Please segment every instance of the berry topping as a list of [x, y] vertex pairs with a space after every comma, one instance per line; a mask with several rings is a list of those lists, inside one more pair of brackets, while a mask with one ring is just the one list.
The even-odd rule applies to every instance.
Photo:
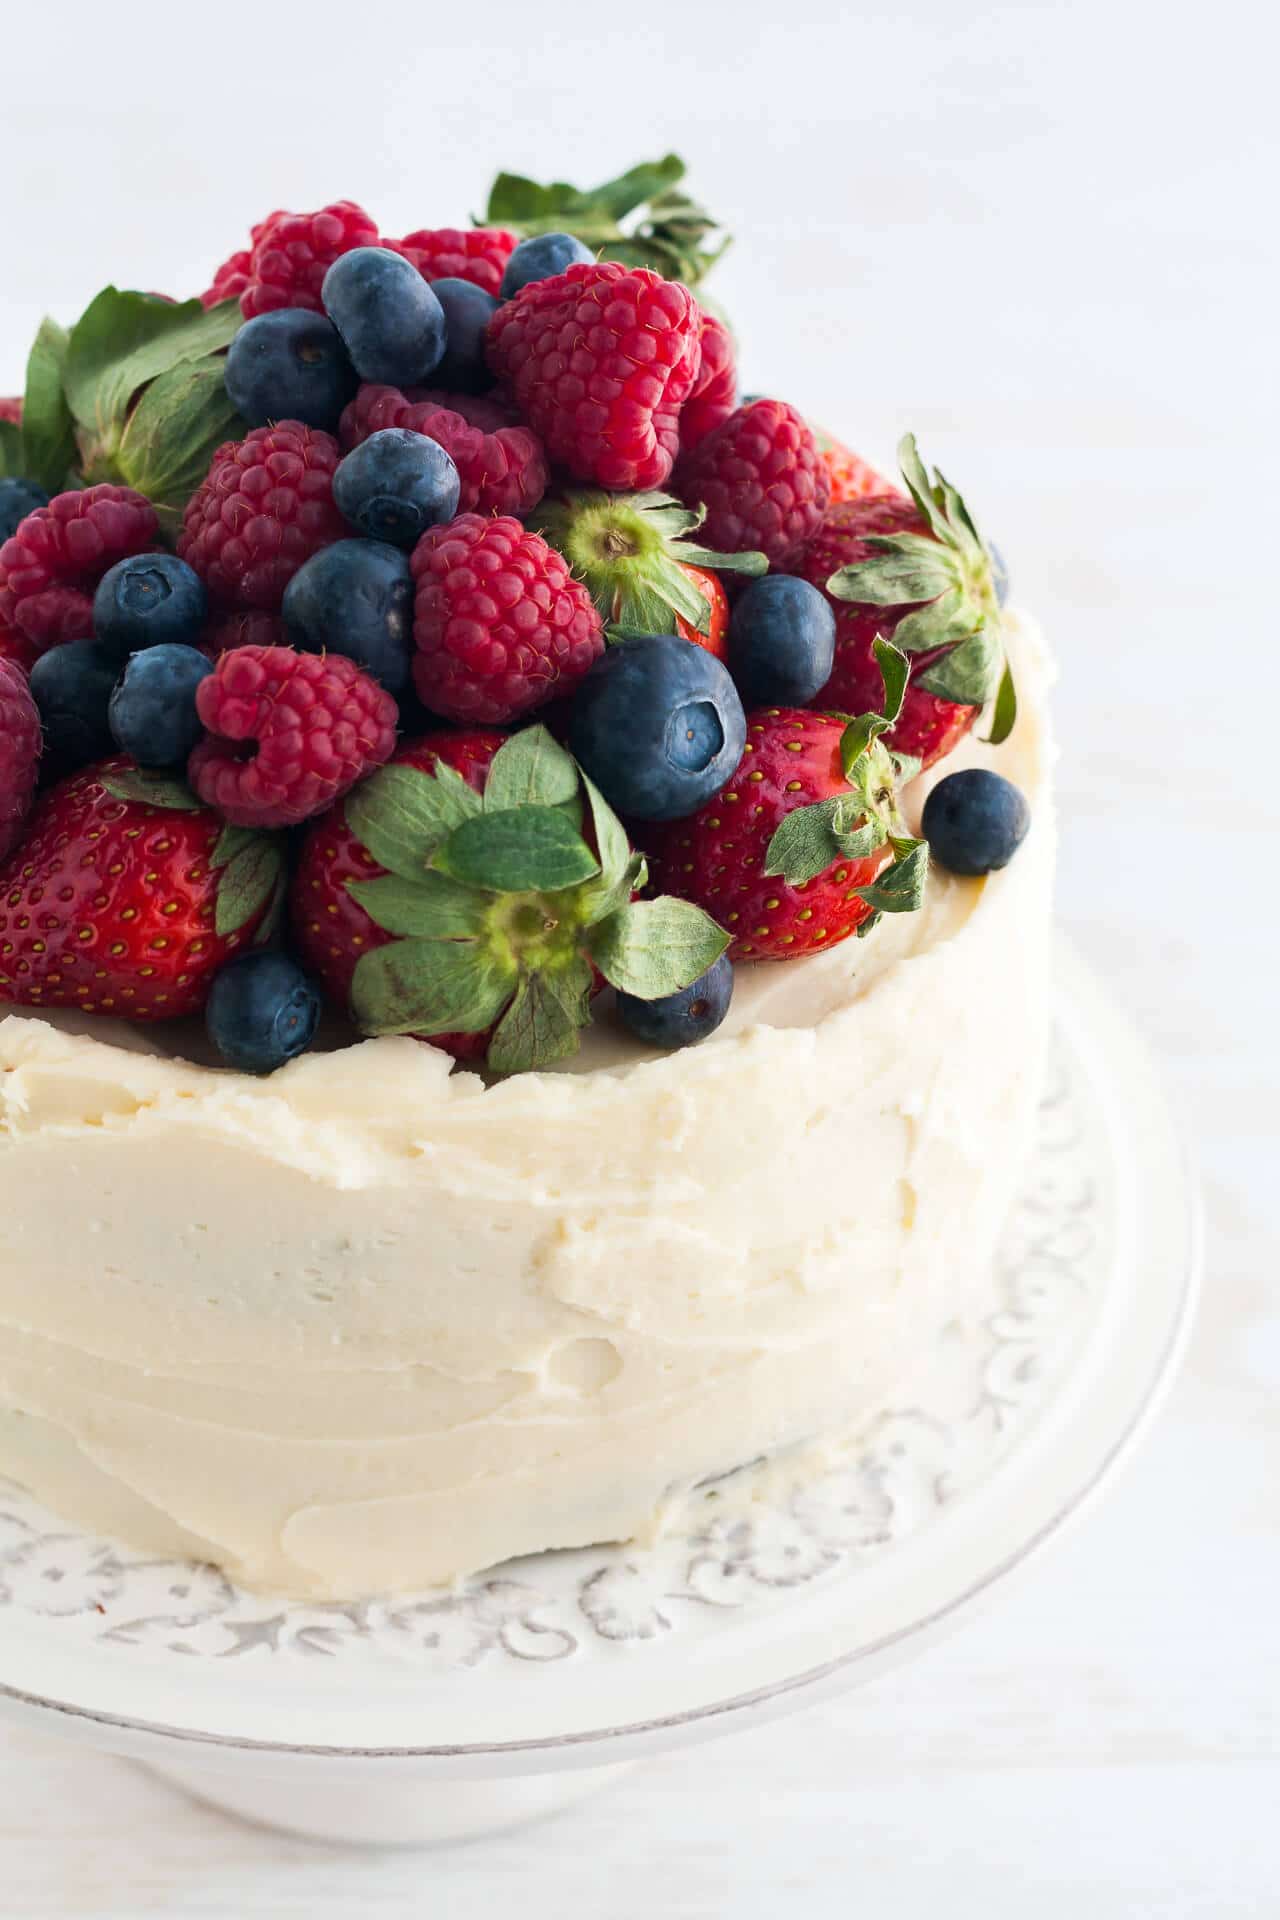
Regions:
[[40, 716], [24, 674], [10, 663], [0, 659], [0, 860], [6, 859], [19, 840], [35, 791], [40, 768], [42, 745]]
[[673, 994], [648, 1001], [620, 991], [616, 997], [616, 1007], [623, 1024], [646, 1044], [670, 1050], [696, 1044], [717, 1030], [729, 1011], [733, 988], [733, 966], [726, 951], [692, 984]]
[[206, 619], [207, 599], [204, 583], [191, 567], [171, 554], [156, 552], [119, 561], [102, 577], [93, 599], [93, 628], [99, 645], [122, 658], [138, 650], [166, 643], [194, 643]]
[[233, 406], [251, 427], [284, 419], [296, 420], [312, 427], [335, 431], [343, 409], [353, 397], [359, 382], [335, 327], [324, 315], [300, 308], [283, 308], [248, 321], [232, 340], [225, 366], [226, 392]]
[[428, 528], [453, 520], [458, 510], [460, 480], [454, 461], [437, 441], [406, 428], [388, 428], [372, 434], [343, 458], [335, 472], [333, 490], [335, 503], [352, 526], [369, 539], [388, 542], [409, 550]]
[[122, 756], [86, 769], [46, 791], [36, 804], [24, 841], [0, 870], [0, 998], [26, 1005], [68, 1007], [142, 1021], [184, 1017], [203, 1007], [213, 977], [234, 952], [268, 928], [280, 896], [284, 861], [270, 837], [235, 833], [178, 782], [141, 774]]
[[206, 655], [192, 646], [162, 643], [135, 654], [127, 661], [121, 678], [109, 700], [108, 719], [111, 733], [120, 750], [133, 758], [141, 768], [171, 770], [183, 768], [204, 731], [195, 705], [197, 688], [215, 670]]
[[699, 370], [693, 389], [680, 418], [679, 434], [682, 453], [689, 453], [712, 431], [727, 421], [737, 408], [737, 369], [733, 338], [725, 324], [714, 315], [703, 311], [700, 330], [701, 356]]
[[394, 699], [351, 661], [339, 655], [321, 657], [284, 648], [243, 647], [223, 654], [197, 692], [198, 713], [210, 737], [197, 746], [190, 759], [190, 778], [198, 796], [234, 825], [249, 827], [293, 826], [320, 812], [393, 753], [398, 715]]
[[618, 811], [641, 820], [667, 821], [691, 814], [728, 780], [741, 759], [747, 729], [741, 701], [725, 667], [708, 652], [675, 636], [632, 638], [609, 650], [594, 666], [575, 698], [570, 723], [570, 745], [580, 764]]
[[305, 1052], [314, 1039], [323, 1006], [316, 985], [290, 957], [278, 952], [255, 952], [238, 955], [215, 977], [204, 1012], [210, 1040], [227, 1066], [244, 1073], [268, 1074]]
[[730, 551], [760, 550], [775, 565], [783, 561], [817, 530], [828, 502], [830, 482], [811, 431], [794, 409], [779, 400], [759, 399], [739, 409], [698, 443], [694, 452], [682, 458], [672, 485], [683, 501], [706, 510], [704, 531], [711, 545]]
[[978, 877], [1007, 866], [1022, 843], [1030, 827], [1030, 811], [1024, 795], [1011, 782], [988, 768], [968, 768], [945, 776], [929, 793], [923, 810], [922, 831], [938, 864], [954, 874]]
[[336, 259], [355, 249], [377, 245], [377, 228], [366, 212], [352, 201], [339, 201], [312, 214], [275, 213], [255, 231], [248, 271], [248, 283], [241, 294], [241, 308], [246, 320], [276, 309], [301, 308], [322, 311], [321, 291], [327, 271]]
[[291, 420], [272, 427], [256, 428], [242, 440], [219, 447], [206, 478], [187, 503], [177, 549], [205, 582], [211, 600], [222, 606], [278, 612], [285, 587], [300, 565], [319, 549], [344, 535], [346, 527], [332, 497], [333, 476], [341, 454], [332, 436]]
[[746, 707], [777, 704], [800, 707], [809, 704], [830, 679], [835, 649], [835, 617], [825, 596], [807, 582], [787, 575], [773, 575], [750, 584], [734, 605], [730, 625], [728, 665]]
[[516, 243], [516, 235], [502, 228], [482, 227], [468, 230], [449, 228], [417, 230], [394, 244], [396, 250], [412, 261], [424, 279], [434, 283], [444, 280], [459, 279], [475, 286], [494, 298], [498, 295], [505, 266]]
[[644, 269], [629, 270], [614, 262], [574, 266], [562, 275], [528, 285], [497, 313], [489, 329], [489, 365], [511, 385], [518, 405], [551, 454], [577, 478], [614, 490], [659, 488], [668, 478], [678, 449], [679, 414], [693, 387], [699, 366], [701, 313], [688, 289]]
[[815, 427], [814, 432], [819, 452], [830, 477], [830, 504], [834, 506], [855, 499], [879, 496], [903, 497], [895, 485], [838, 439]]
[[338, 541], [311, 557], [292, 579], [284, 595], [283, 612], [290, 643], [310, 653], [346, 655], [397, 698], [409, 687], [412, 652], [412, 614], [413, 586], [408, 557], [398, 548], [380, 541], [353, 539]]
[[493, 375], [488, 366], [485, 353], [487, 328], [500, 303], [492, 296], [465, 279], [445, 278], [432, 281], [432, 288], [445, 314], [447, 347], [432, 377], [439, 388], [461, 394], [487, 392], [493, 386]]
[[53, 648], [39, 658], [30, 669], [30, 689], [39, 713], [43, 733], [45, 770], [59, 776], [77, 770], [115, 750], [108, 715], [110, 699], [122, 668], [115, 650], [87, 640]]
[[44, 489], [27, 480], [9, 477], [0, 479], [0, 545], [12, 537], [21, 523], [29, 514], [49, 504], [50, 496]]
[[415, 402], [395, 387], [365, 385], [343, 415], [340, 430], [343, 447], [351, 449], [376, 432], [395, 427], [417, 432], [439, 443], [452, 458], [460, 477], [459, 511], [522, 516], [532, 512], [546, 492], [549, 478], [546, 456], [537, 436], [488, 396], [431, 394]]
[[513, 518], [488, 519], [464, 513], [447, 526], [431, 529], [415, 547], [411, 562], [414, 581], [414, 680], [421, 700], [432, 712], [461, 723], [503, 723], [527, 713], [554, 697], [572, 691], [604, 650], [603, 624], [586, 587], [572, 577], [563, 556]]
[[525, 285], [560, 275], [574, 264], [594, 263], [593, 252], [571, 234], [562, 232], [549, 232], [521, 241], [514, 249], [507, 262], [500, 289], [500, 300], [511, 300]]
[[361, 380], [407, 386], [424, 384], [443, 356], [446, 338], [445, 317], [441, 303], [410, 261], [392, 251], [377, 247], [362, 247], [342, 255], [325, 275], [322, 291], [323, 308], [335, 326]]
[[120, 559], [146, 551], [156, 544], [159, 523], [152, 503], [131, 489], [109, 483], [60, 494], [27, 516], [0, 549], [0, 627], [13, 630], [30, 644], [34, 655], [63, 642], [90, 637], [93, 632], [93, 591], [102, 576]]

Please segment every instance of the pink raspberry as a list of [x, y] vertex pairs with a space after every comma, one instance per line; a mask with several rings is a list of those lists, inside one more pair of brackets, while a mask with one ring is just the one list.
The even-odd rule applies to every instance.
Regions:
[[681, 453], [687, 454], [709, 433], [729, 418], [737, 407], [737, 373], [734, 343], [727, 327], [713, 315], [703, 312], [701, 332], [701, 364], [693, 390], [680, 416], [679, 430]]
[[604, 650], [603, 623], [585, 586], [572, 578], [565, 558], [513, 517], [490, 519], [466, 512], [445, 526], [431, 529], [418, 541], [410, 560], [415, 583], [414, 634], [414, 680], [421, 700], [433, 713], [464, 724], [508, 722], [573, 689]]
[[344, 412], [338, 430], [345, 451], [377, 432], [389, 427], [409, 429], [437, 441], [453, 458], [461, 481], [459, 505], [462, 511], [524, 516], [540, 502], [550, 481], [546, 458], [537, 436], [489, 399], [445, 395], [414, 399], [394, 387], [365, 384]]
[[521, 412], [542, 440], [550, 458], [581, 479], [617, 491], [660, 489], [668, 479], [678, 450], [680, 412], [693, 389], [700, 365], [701, 312], [689, 290], [646, 269], [629, 269], [616, 262], [575, 264], [562, 274], [527, 285], [496, 312], [488, 328], [488, 364], [509, 383]]
[[333, 436], [291, 420], [252, 430], [243, 441], [225, 443], [215, 452], [208, 475], [186, 505], [177, 551], [204, 579], [212, 601], [222, 608], [278, 612], [286, 585], [306, 558], [349, 532], [332, 499], [332, 476], [342, 454]]
[[322, 311], [321, 288], [327, 268], [341, 255], [356, 248], [380, 244], [376, 226], [366, 211], [353, 201], [342, 200], [311, 214], [275, 213], [256, 231], [248, 268], [248, 282], [241, 293], [241, 309], [246, 319], [283, 307]]
[[394, 752], [399, 713], [395, 701], [351, 660], [339, 655], [313, 655], [282, 647], [244, 646], [224, 653], [197, 691], [197, 711], [210, 737], [196, 747], [189, 762], [189, 777], [199, 797], [233, 825], [269, 828], [291, 827], [321, 812]]
[[158, 519], [151, 501], [129, 488], [108, 483], [57, 495], [46, 506], [29, 514], [0, 549], [0, 652], [27, 665], [51, 646], [93, 635], [93, 591], [103, 574], [119, 560], [157, 547]]
[[494, 297], [498, 297], [506, 263], [516, 244], [516, 235], [501, 229], [477, 228], [468, 230], [424, 228], [388, 244], [411, 260], [425, 279], [459, 278], [469, 281]]
[[286, 217], [277, 209], [268, 215], [251, 229], [249, 248], [234, 251], [218, 269], [209, 288], [198, 297], [206, 309], [225, 299], [241, 296], [250, 283], [253, 249], [276, 220]]
[[672, 488], [689, 507], [704, 505], [708, 512], [698, 538], [721, 552], [764, 551], [773, 565], [782, 562], [814, 534], [830, 500], [831, 480], [810, 428], [787, 403], [762, 398], [742, 408], [702, 440], [693, 453], [679, 461]]
[[8, 660], [0, 659], [0, 860], [6, 859], [21, 840], [23, 827], [35, 793], [42, 745], [41, 721], [24, 673]]

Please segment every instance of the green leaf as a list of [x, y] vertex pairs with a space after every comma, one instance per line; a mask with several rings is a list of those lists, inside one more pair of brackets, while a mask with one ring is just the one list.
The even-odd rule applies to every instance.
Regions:
[[26, 478], [25, 452], [21, 428], [12, 422], [0, 421], [0, 478]]
[[580, 1031], [589, 1022], [589, 997], [592, 979], [590, 966], [578, 956], [566, 969], [553, 974], [535, 973], [523, 977], [512, 1004], [494, 1033], [485, 1061], [492, 1072], [503, 1075], [545, 1067], [578, 1051]]
[[[394, 764], [381, 769], [359, 785], [345, 800], [345, 816], [349, 828], [375, 861], [387, 870], [413, 879], [424, 873], [438, 847], [459, 824], [482, 813], [482, 800], [464, 781], [455, 784], [415, 768]], [[438, 764], [437, 775], [445, 771], [443, 763]]]
[[407, 1033], [481, 1032], [491, 1025], [511, 997], [516, 978], [514, 966], [473, 941], [400, 939], [362, 956], [352, 980], [352, 1010], [360, 1031], [372, 1036]]
[[1016, 687], [1011, 666], [1006, 658], [991, 717], [991, 730], [986, 739], [988, 744], [1000, 745], [1009, 737], [1016, 723], [1018, 707]]
[[828, 580], [828, 590], [835, 598], [856, 603], [889, 606], [931, 601], [959, 582], [957, 558], [937, 541], [913, 534], [893, 536], [872, 536], [867, 544], [876, 550], [870, 559], [838, 569]]
[[663, 897], [650, 901], [630, 903], [620, 907], [588, 930], [585, 943], [599, 969], [614, 987], [642, 999], [653, 1000], [681, 990], [700, 978], [730, 945], [730, 937], [703, 910], [686, 901]]
[[485, 217], [486, 224], [523, 226], [540, 225], [546, 230], [556, 230], [557, 221], [590, 211], [614, 223], [684, 177], [685, 165], [676, 155], [669, 155], [659, 162], [638, 164], [617, 179], [594, 189], [580, 190], [560, 181], [542, 187], [527, 177], [500, 172], [491, 191]]
[[188, 786], [177, 776], [161, 773], [149, 773], [137, 767], [115, 771], [103, 776], [101, 784], [112, 797], [128, 802], [142, 803], [167, 811], [200, 811], [201, 803]]
[[210, 865], [216, 871], [225, 867], [241, 852], [253, 845], [260, 836], [260, 829], [227, 824], [223, 828], [210, 859]]
[[367, 881], [348, 881], [347, 890], [378, 926], [395, 935], [432, 939], [474, 938], [482, 931], [492, 897], [433, 870], [411, 879], [395, 874]]
[[584, 925], [603, 917], [630, 898], [644, 883], [648, 869], [642, 856], [633, 854], [625, 827], [600, 791], [586, 774], [581, 773], [582, 784], [587, 794], [593, 833], [601, 868], [600, 877], [584, 888], [579, 902]]
[[53, 494], [62, 488], [76, 458], [74, 424], [63, 388], [63, 376], [69, 337], [66, 330], [47, 317], [39, 328], [28, 359], [21, 431], [26, 474]]
[[238, 303], [231, 299], [205, 311], [197, 300], [170, 305], [110, 286], [97, 296], [71, 331], [64, 368], [64, 387], [72, 415], [91, 440], [109, 453], [115, 452], [134, 395], [148, 382], [186, 362], [198, 360], [226, 348], [242, 323]]
[[207, 473], [215, 448], [243, 433], [246, 427], [227, 396], [224, 380], [225, 361], [219, 356], [211, 356], [182, 365], [156, 377], [144, 391], [126, 423], [114, 462], [121, 480], [154, 501], [168, 530], [176, 529], [186, 502]]
[[682, 541], [678, 549], [679, 558], [688, 564], [709, 568], [718, 572], [731, 571], [750, 577], [761, 577], [769, 571], [769, 561], [764, 553], [751, 550], [730, 554], [722, 553]]
[[907, 432], [900, 441], [897, 452], [902, 475], [914, 502], [937, 539], [947, 544], [952, 544], [951, 531], [935, 499], [913, 434]]
[[882, 711], [877, 714], [864, 714], [849, 722], [842, 734], [840, 748], [843, 771], [847, 779], [851, 777], [855, 767], [872, 743], [891, 728], [900, 717], [910, 673], [909, 661], [899, 648], [882, 636], [877, 636], [873, 643], [873, 653], [881, 671], [883, 687]]
[[870, 885], [856, 889], [859, 896], [879, 912], [893, 913], [913, 911], [922, 906], [928, 870], [928, 848], [924, 841], [895, 841], [895, 848], [900, 850], [899, 857]]
[[559, 806], [575, 799], [579, 789], [578, 769], [571, 755], [557, 742], [544, 725], [534, 725], [508, 739], [494, 757], [488, 772], [483, 803], [486, 813], [528, 805]]
[[567, 817], [555, 806], [531, 805], [473, 818], [459, 825], [434, 855], [434, 866], [466, 884], [499, 892], [555, 891], [576, 885], [600, 872], [600, 864]]
[[982, 706], [996, 693], [1002, 653], [998, 631], [984, 627], [971, 634], [919, 676], [916, 684], [936, 696], [959, 704]]
[[802, 885], [822, 872], [841, 856], [841, 847], [834, 828], [839, 812], [845, 805], [846, 796], [835, 796], [824, 801], [793, 809], [782, 820], [770, 840], [764, 869], [766, 876], [783, 878], [792, 886]]
[[255, 833], [250, 843], [237, 850], [224, 868], [218, 890], [215, 915], [215, 930], [220, 937], [227, 937], [241, 929], [256, 915], [271, 904], [282, 889], [285, 867], [282, 838], [277, 834]]

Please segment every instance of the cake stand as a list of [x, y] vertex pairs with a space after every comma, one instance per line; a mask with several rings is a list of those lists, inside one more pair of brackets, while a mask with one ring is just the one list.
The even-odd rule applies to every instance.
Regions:
[[1192, 1316], [1199, 1243], [1195, 1186], [1144, 1051], [1071, 951], [1058, 950], [1055, 1041], [1034, 1156], [991, 1273], [988, 1311], [971, 1328], [951, 1330], [926, 1356], [910, 1387], [817, 1475], [785, 1461], [705, 1489], [658, 1544], [543, 1555], [510, 1564], [452, 1591], [342, 1605], [288, 1604], [236, 1591], [214, 1568], [158, 1562], [66, 1527], [16, 1487], [0, 1484], [0, 1711], [45, 1732], [69, 1734], [142, 1762], [203, 1799], [250, 1819], [333, 1841], [421, 1844], [469, 1837], [564, 1807], [645, 1756], [810, 1705], [917, 1652], [1028, 1565], [1081, 1512], [1145, 1429], [1176, 1366]]

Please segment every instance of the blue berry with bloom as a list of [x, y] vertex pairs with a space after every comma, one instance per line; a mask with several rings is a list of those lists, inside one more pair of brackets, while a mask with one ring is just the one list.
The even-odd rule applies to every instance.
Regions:
[[116, 744], [142, 767], [150, 769], [182, 769], [204, 732], [196, 707], [196, 695], [199, 684], [213, 672], [213, 663], [195, 647], [165, 644], [137, 652], [128, 661], [109, 702], [108, 721]]
[[987, 768], [967, 768], [946, 776], [930, 791], [922, 813], [922, 831], [934, 860], [953, 874], [975, 877], [1006, 867], [1026, 837], [1031, 821], [1029, 805], [1019, 788], [999, 774]]
[[236, 956], [215, 977], [206, 1007], [206, 1028], [211, 1041], [225, 1065], [247, 1074], [271, 1073], [308, 1049], [315, 1036], [322, 1008], [321, 993], [309, 975], [283, 952], [262, 951]]
[[639, 1039], [652, 1046], [672, 1050], [696, 1044], [717, 1030], [729, 1011], [733, 989], [733, 966], [727, 954], [722, 954], [705, 973], [685, 989], [656, 999], [644, 1000], [621, 991], [616, 994], [617, 1011], [624, 1024]]
[[202, 579], [186, 562], [168, 553], [145, 553], [121, 560], [106, 572], [94, 593], [93, 616], [95, 639], [121, 660], [138, 650], [164, 644], [184, 644], [197, 638], [207, 614], [207, 593]]
[[238, 331], [228, 351], [223, 382], [232, 405], [251, 427], [260, 427], [288, 418], [317, 429], [335, 431], [344, 408], [355, 395], [359, 382], [336, 328], [324, 315], [303, 309], [285, 308], [250, 319]]

